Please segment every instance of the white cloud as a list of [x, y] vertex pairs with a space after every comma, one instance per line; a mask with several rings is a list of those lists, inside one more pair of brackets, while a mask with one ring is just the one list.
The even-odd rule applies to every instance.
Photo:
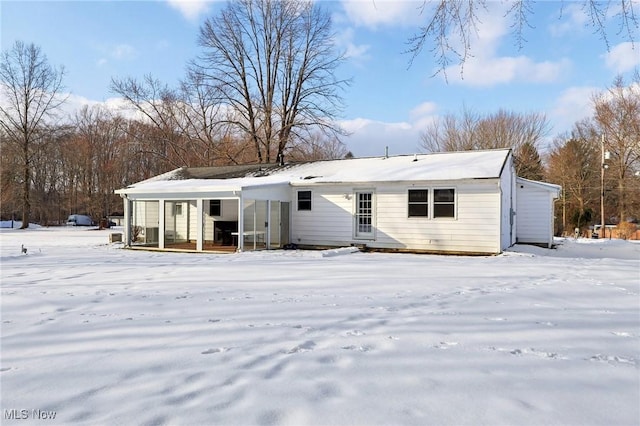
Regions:
[[[515, 82], [547, 83], [556, 81], [566, 74], [572, 63], [567, 59], [562, 59], [558, 61], [547, 61], [537, 62], [525, 55], [513, 56], [500, 56], [496, 53], [503, 39], [510, 36], [508, 24], [501, 9], [506, 6], [502, 4], [490, 3], [488, 9], [478, 16], [477, 34], [473, 35], [471, 42], [472, 54], [462, 65], [452, 65], [446, 68], [442, 78], [452, 83], [478, 87], [486, 87]], [[463, 48], [459, 46], [453, 46], [459, 49]]]
[[412, 119], [421, 118], [427, 115], [432, 115], [437, 109], [437, 105], [433, 102], [424, 102], [413, 108], [410, 112], [410, 116]]
[[556, 101], [548, 116], [550, 120], [554, 125], [553, 133], [559, 133], [569, 131], [576, 122], [593, 115], [592, 97], [596, 92], [600, 91], [600, 88], [587, 86], [582, 87], [571, 87], [563, 91], [560, 96]]
[[390, 26], [395, 25], [401, 25], [410, 26], [421, 22], [422, 16], [421, 12], [424, 2], [413, 0], [408, 1], [386, 0], [342, 0], [342, 5], [349, 20], [357, 26], [363, 26], [371, 28], [375, 28], [382, 25]]
[[136, 49], [132, 46], [128, 44], [120, 44], [113, 46], [110, 50], [110, 56], [117, 60], [122, 60], [133, 59], [137, 54]]
[[572, 64], [567, 58], [556, 62], [549, 61], [537, 62], [523, 55], [515, 57], [474, 57], [467, 60], [461, 73], [459, 65], [451, 66], [446, 69], [448, 82], [478, 87], [487, 87], [519, 81], [538, 83], [547, 83], [556, 81], [566, 74]]
[[356, 45], [353, 40], [354, 38], [354, 29], [349, 27], [336, 34], [335, 41], [337, 47], [345, 51], [345, 56], [348, 58], [357, 62], [369, 60], [368, 52], [371, 46], [366, 44]]
[[167, 0], [167, 3], [173, 8], [179, 11], [186, 19], [193, 20], [197, 19], [200, 15], [205, 13], [209, 10], [208, 0]]
[[136, 111], [130, 107], [128, 103], [123, 98], [117, 97], [109, 98], [103, 101], [94, 100], [78, 95], [77, 95], [67, 93], [59, 95], [67, 100], [61, 105], [61, 116], [72, 117], [85, 106], [90, 108], [97, 107], [101, 107], [115, 114], [121, 115], [127, 118], [136, 119], [140, 119], [141, 115]]
[[632, 42], [623, 42], [614, 47], [604, 56], [606, 67], [618, 73], [623, 73], [632, 70], [636, 67], [640, 66], [640, 48], [636, 43], [635, 47]]
[[556, 37], [561, 37], [567, 34], [585, 31], [586, 27], [589, 22], [589, 18], [585, 11], [581, 2], [574, 2], [563, 5], [561, 10], [556, 17], [551, 16], [554, 20], [549, 26], [549, 30], [552, 35]]
[[96, 66], [101, 67], [109, 63], [110, 60], [119, 61], [131, 60], [137, 57], [138, 52], [132, 45], [125, 43], [121, 43], [119, 44], [103, 44], [94, 46], [95, 50], [99, 52], [101, 56], [96, 62]]
[[421, 133], [425, 130], [426, 126], [436, 118], [437, 104], [430, 102], [424, 102], [411, 110], [408, 121], [394, 122], [384, 122], [361, 118], [346, 120], [339, 123], [344, 129], [352, 134], [343, 139], [348, 149], [357, 157], [370, 156], [380, 156], [385, 154], [385, 148], [388, 147], [389, 155], [411, 154], [425, 151], [422, 147]]

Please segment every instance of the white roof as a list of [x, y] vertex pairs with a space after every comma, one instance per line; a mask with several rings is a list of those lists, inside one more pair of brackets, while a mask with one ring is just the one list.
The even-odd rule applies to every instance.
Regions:
[[498, 150], [473, 151], [365, 158], [320, 161], [287, 165], [238, 178], [222, 179], [179, 179], [179, 169], [116, 191], [118, 193], [192, 192], [211, 191], [236, 191], [263, 186], [288, 184], [295, 185], [305, 185], [337, 183], [365, 183], [419, 181], [446, 181], [453, 180], [499, 178], [510, 152], [507, 148]]
[[560, 185], [545, 182], [535, 181], [519, 177], [518, 176], [516, 180], [518, 184], [526, 184], [533, 187], [551, 192], [558, 196], [562, 188]]

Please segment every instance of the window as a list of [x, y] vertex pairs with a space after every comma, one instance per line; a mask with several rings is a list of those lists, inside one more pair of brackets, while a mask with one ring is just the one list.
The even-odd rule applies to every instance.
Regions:
[[175, 203], [174, 206], [174, 216], [177, 216], [182, 215], [182, 203]]
[[311, 210], [311, 206], [312, 196], [311, 191], [298, 191], [297, 196], [298, 194], [298, 209], [299, 211], [303, 210], [307, 210], [309, 211]]
[[428, 217], [428, 189], [422, 189], [420, 190], [408, 190], [408, 217]]
[[209, 203], [209, 216], [221, 216], [221, 200], [210, 200]]
[[455, 218], [455, 189], [434, 189], [433, 196], [434, 200], [433, 211], [433, 218]]

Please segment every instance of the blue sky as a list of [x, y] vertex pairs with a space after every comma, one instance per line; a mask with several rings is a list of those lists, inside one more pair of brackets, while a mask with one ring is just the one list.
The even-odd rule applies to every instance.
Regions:
[[[339, 73], [354, 80], [344, 93], [346, 107], [340, 124], [353, 134], [343, 140], [356, 156], [382, 155], [387, 145], [391, 154], [408, 154], [422, 151], [420, 135], [429, 122], [447, 113], [460, 113], [464, 107], [479, 113], [490, 113], [502, 108], [517, 112], [544, 112], [552, 125], [549, 139], [570, 129], [575, 121], [590, 115], [590, 98], [594, 92], [605, 89], [619, 73], [629, 80], [635, 68], [640, 66], [640, 45], [633, 46], [617, 35], [617, 26], [610, 22], [610, 50], [593, 31], [579, 2], [540, 1], [536, 3], [525, 36], [527, 43], [519, 51], [510, 32], [510, 22], [502, 18], [503, 2], [490, 2], [488, 10], [480, 16], [481, 23], [472, 48], [473, 58], [466, 63], [462, 79], [457, 65], [447, 70], [447, 82], [442, 75], [432, 76], [437, 66], [427, 50], [410, 65], [406, 42], [425, 18], [418, 13], [422, 1], [345, 0], [321, 2], [332, 12], [337, 46], [347, 52], [348, 58]], [[148, 73], [173, 86], [183, 76], [186, 63], [200, 52], [196, 42], [200, 24], [225, 4], [218, 1], [9, 1], [0, 2], [1, 48], [7, 50], [17, 39], [40, 46], [51, 64], [64, 66], [66, 70], [65, 85], [71, 95], [66, 109], [72, 110], [83, 104], [118, 104], [109, 88], [111, 77], [141, 77]]]

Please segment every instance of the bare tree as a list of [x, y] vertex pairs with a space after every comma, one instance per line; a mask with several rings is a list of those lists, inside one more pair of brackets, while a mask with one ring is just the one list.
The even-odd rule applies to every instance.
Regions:
[[[123, 97], [127, 102], [140, 115], [142, 124], [153, 128], [152, 139], [143, 144], [145, 148], [144, 153], [167, 164], [167, 168], [172, 168], [189, 165], [187, 149], [182, 141], [183, 137], [177, 118], [177, 106], [180, 100], [176, 91], [149, 74], [141, 80], [133, 78], [111, 78], [111, 91]], [[134, 139], [143, 136], [147, 136], [149, 132], [138, 132], [139, 128], [135, 127], [136, 132], [130, 134]]]
[[423, 147], [429, 152], [456, 151], [486, 149], [511, 148], [514, 152], [516, 171], [519, 176], [532, 179], [539, 179], [543, 172], [541, 161], [537, 149], [538, 142], [548, 133], [549, 125], [544, 114], [536, 113], [518, 113], [502, 110], [484, 117], [465, 108], [460, 116], [449, 114], [432, 122], [422, 134]]
[[287, 152], [287, 158], [296, 161], [331, 160], [344, 158], [349, 153], [346, 147], [338, 138], [327, 138], [322, 134], [318, 133], [305, 140], [291, 144]]
[[575, 125], [572, 134], [568, 139], [562, 138], [557, 140], [547, 159], [548, 164], [547, 169], [546, 179], [562, 186], [562, 231], [566, 229], [568, 222], [574, 227], [584, 228], [592, 218], [593, 214], [597, 209], [598, 204], [599, 166], [599, 158], [600, 152], [595, 134], [589, 130], [589, 123], [581, 122]]
[[22, 186], [20, 182], [21, 177], [20, 168], [20, 151], [15, 143], [10, 142], [4, 128], [0, 126], [0, 218], [3, 220], [11, 220], [16, 219], [16, 215], [20, 210], [20, 193]]
[[32, 144], [37, 136], [38, 129], [44, 125], [47, 119], [54, 117], [56, 111], [67, 98], [62, 97], [64, 69], [52, 67], [39, 47], [20, 41], [16, 41], [11, 49], [3, 52], [0, 57], [0, 78], [2, 98], [0, 102], [0, 124], [6, 133], [8, 140], [20, 146], [22, 171], [22, 228], [27, 228], [29, 224], [31, 205], [30, 201], [31, 175]]
[[[425, 17], [423, 26], [409, 39], [407, 53], [411, 54], [411, 62], [427, 48], [433, 55], [438, 65], [437, 73], [444, 72], [451, 63], [463, 64], [471, 55], [473, 37], [477, 32], [480, 21], [479, 14], [488, 7], [489, 0], [439, 0], [433, 1], [423, 0], [421, 10]], [[590, 25], [609, 49], [608, 20], [614, 20], [618, 27], [617, 35], [634, 44], [637, 40], [639, 24], [640, 4], [635, 0], [581, 0], [583, 10], [590, 20]], [[528, 19], [534, 12], [536, 2], [532, 0], [515, 0], [510, 2], [505, 14], [505, 19], [510, 19], [512, 32], [516, 45], [521, 49], [526, 42], [525, 31], [533, 28]], [[564, 10], [564, 1], [558, 3], [560, 18]]]
[[337, 79], [335, 71], [343, 60], [343, 55], [335, 53], [329, 13], [313, 3], [293, 0], [237, 0], [228, 3], [218, 16], [206, 20], [200, 29], [199, 42], [204, 51], [191, 65], [191, 72], [201, 76], [201, 81], [216, 90], [219, 101], [231, 112], [225, 120], [232, 128], [235, 136], [244, 135], [252, 142], [259, 162], [270, 162], [283, 154], [294, 138], [303, 139], [320, 130], [332, 136], [338, 136], [344, 133], [337, 125], [335, 119], [342, 106], [340, 91], [349, 81]]
[[[635, 171], [640, 170], [640, 79], [637, 74], [632, 84], [626, 85], [622, 77], [617, 77], [611, 87], [593, 97], [594, 112], [594, 120], [597, 130], [604, 139], [604, 149], [610, 152], [611, 158], [607, 161], [609, 168], [606, 173], [615, 178], [617, 188], [618, 218], [620, 222], [625, 221], [629, 212], [628, 205], [637, 194], [629, 193], [629, 187], [637, 186]], [[632, 201], [637, 203], [637, 199]]]

